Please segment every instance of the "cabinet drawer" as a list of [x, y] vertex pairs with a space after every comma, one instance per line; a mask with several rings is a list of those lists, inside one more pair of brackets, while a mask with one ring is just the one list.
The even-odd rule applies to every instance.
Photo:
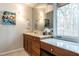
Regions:
[[38, 37], [34, 37], [33, 40], [37, 42], [41, 41], [40, 40], [40, 38]]
[[32, 41], [33, 37], [32, 36], [25, 34], [27, 39], [31, 39]]
[[55, 54], [54, 48], [50, 45], [47, 44], [43, 42], [41, 42], [41, 48], [53, 54]]

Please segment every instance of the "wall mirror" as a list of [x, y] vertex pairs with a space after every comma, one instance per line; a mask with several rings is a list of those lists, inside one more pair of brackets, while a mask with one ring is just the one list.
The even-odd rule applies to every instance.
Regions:
[[48, 27], [49, 29], [53, 28], [53, 3], [38, 3], [37, 6], [36, 5], [33, 9], [33, 30], [35, 30], [36, 31], [37, 30], [42, 31], [46, 28], [44, 27]]

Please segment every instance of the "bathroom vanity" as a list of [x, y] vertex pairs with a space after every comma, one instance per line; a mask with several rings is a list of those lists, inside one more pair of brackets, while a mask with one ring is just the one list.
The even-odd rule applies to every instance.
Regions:
[[48, 35], [44, 36], [32, 33], [25, 33], [24, 35], [23, 33], [24, 42], [24, 46], [25, 52], [26, 50], [29, 54], [30, 55], [35, 56], [39, 56], [40, 54], [40, 48], [41, 44], [40, 41], [42, 38], [49, 37], [53, 37], [50, 35], [46, 36]]
[[26, 34], [22, 35], [24, 36], [24, 47], [25, 51], [26, 51], [30, 54], [28, 55], [32, 55], [37, 56], [35, 55], [39, 56], [40, 54], [40, 39], [41, 38], [37, 37], [31, 35]]
[[[51, 35], [47, 36], [34, 34], [29, 34], [25, 33], [23, 34], [24, 40], [24, 47], [25, 51], [29, 53], [29, 55], [36, 56], [40, 56], [44, 54], [45, 55], [46, 54], [47, 55], [48, 54], [50, 56], [54, 56], [52, 55], [59, 56], [78, 56], [79, 54], [79, 47], [78, 49], [79, 46], [79, 45], [78, 45], [75, 43], [64, 41], [51, 38], [52, 39], [48, 38], [45, 37], [53, 37]], [[43, 51], [43, 52], [42, 53], [42, 51]]]

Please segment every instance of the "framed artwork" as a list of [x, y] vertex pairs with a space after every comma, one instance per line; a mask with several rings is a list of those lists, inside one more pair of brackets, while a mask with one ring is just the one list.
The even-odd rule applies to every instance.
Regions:
[[2, 14], [1, 22], [0, 23], [3, 25], [16, 25], [16, 13], [15, 13], [8, 11], [4, 11]]

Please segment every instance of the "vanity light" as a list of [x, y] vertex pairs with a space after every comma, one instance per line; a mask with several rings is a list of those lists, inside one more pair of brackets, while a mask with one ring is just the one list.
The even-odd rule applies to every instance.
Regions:
[[17, 11], [20, 16], [23, 16], [24, 12], [24, 5], [23, 4], [19, 4], [17, 7]]
[[38, 19], [40, 19], [39, 22], [40, 23], [44, 23], [44, 13], [42, 9], [39, 13], [40, 18]]

